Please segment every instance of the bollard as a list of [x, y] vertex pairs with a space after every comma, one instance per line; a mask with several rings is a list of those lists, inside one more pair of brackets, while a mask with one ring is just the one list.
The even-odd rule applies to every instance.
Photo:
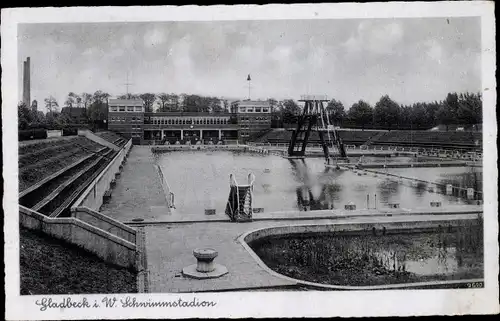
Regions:
[[453, 186], [451, 184], [447, 184], [446, 187], [446, 194], [448, 195], [452, 195], [453, 191]]
[[474, 189], [472, 188], [467, 188], [467, 198], [470, 199], [474, 199]]
[[400, 204], [398, 203], [389, 203], [388, 206], [389, 204], [389, 208], [395, 208], [393, 209], [397, 208], [400, 208]]
[[214, 259], [218, 256], [218, 252], [213, 249], [209, 248], [204, 248], [200, 249], [194, 249], [193, 254], [197, 260], [197, 264], [191, 265], [184, 268], [182, 272], [185, 276], [198, 279], [217, 278], [228, 273], [227, 268], [214, 262]]
[[441, 207], [441, 202], [437, 201], [431, 201], [430, 204], [431, 207]]
[[214, 209], [205, 209], [205, 215], [214, 215], [216, 214], [216, 210]]
[[350, 202], [349, 203], [345, 205], [345, 210], [356, 210], [356, 205], [354, 203]]

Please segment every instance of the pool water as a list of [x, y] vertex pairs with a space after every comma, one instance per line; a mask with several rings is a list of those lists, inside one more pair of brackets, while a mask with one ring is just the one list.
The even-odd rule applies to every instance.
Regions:
[[[410, 186], [389, 180], [382, 176], [365, 175], [359, 176], [351, 171], [325, 169], [323, 158], [308, 158], [301, 160], [291, 160], [272, 155], [263, 155], [226, 151], [209, 152], [203, 151], [184, 151], [158, 154], [156, 160], [163, 172], [175, 197], [176, 212], [188, 215], [203, 215], [205, 209], [215, 209], [217, 213], [224, 213], [229, 193], [229, 175], [234, 174], [239, 184], [246, 184], [248, 174], [252, 172], [255, 176], [253, 208], [262, 208], [267, 212], [294, 210], [304, 211], [326, 209], [343, 209], [345, 204], [352, 202], [360, 209], [375, 206], [375, 198], [378, 208], [386, 206], [390, 203], [400, 203], [400, 208], [430, 207], [430, 201], [441, 201], [443, 206], [450, 204], [466, 204], [466, 201], [456, 197], [428, 192], [424, 186]], [[391, 169], [391, 171], [400, 171], [407, 176], [413, 175], [422, 178], [449, 180], [467, 180], [470, 171], [464, 167]], [[409, 162], [411, 157], [387, 158], [391, 162]]]

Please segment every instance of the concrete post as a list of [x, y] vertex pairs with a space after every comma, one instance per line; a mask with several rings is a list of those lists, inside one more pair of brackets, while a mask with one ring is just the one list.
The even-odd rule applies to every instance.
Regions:
[[219, 136], [218, 137], [220, 141], [222, 138], [222, 131], [223, 130], [219, 129]]
[[203, 131], [204, 130], [200, 129], [200, 140], [203, 141]]
[[181, 128], [181, 140], [185, 139], [184, 138], [183, 128], [182, 130]]
[[474, 189], [472, 188], [467, 188], [467, 198], [470, 199], [474, 199]]

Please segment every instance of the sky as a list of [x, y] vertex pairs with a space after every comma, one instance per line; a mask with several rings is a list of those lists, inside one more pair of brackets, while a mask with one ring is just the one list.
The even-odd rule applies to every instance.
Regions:
[[248, 73], [252, 77], [250, 97], [254, 99], [297, 99], [304, 94], [321, 94], [341, 101], [347, 109], [360, 98], [374, 105], [385, 94], [402, 104], [443, 99], [448, 92], [481, 91], [481, 34], [479, 18], [467, 17], [448, 18], [275, 20], [255, 21], [168, 22], [23, 24], [18, 26], [18, 87], [22, 92], [22, 60], [31, 56], [31, 100], [36, 99], [43, 111], [43, 99], [53, 95], [61, 107], [69, 92], [81, 93], [102, 90], [114, 96], [126, 93], [127, 73], [130, 92], [180, 93], [207, 95], [233, 99], [248, 99]]

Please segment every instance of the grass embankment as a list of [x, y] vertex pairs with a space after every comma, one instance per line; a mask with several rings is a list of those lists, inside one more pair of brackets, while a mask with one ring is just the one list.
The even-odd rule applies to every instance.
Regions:
[[136, 273], [104, 262], [96, 256], [75, 246], [66, 243], [43, 234], [20, 227], [20, 275], [21, 295], [38, 294], [79, 294], [102, 293], [137, 293]]

